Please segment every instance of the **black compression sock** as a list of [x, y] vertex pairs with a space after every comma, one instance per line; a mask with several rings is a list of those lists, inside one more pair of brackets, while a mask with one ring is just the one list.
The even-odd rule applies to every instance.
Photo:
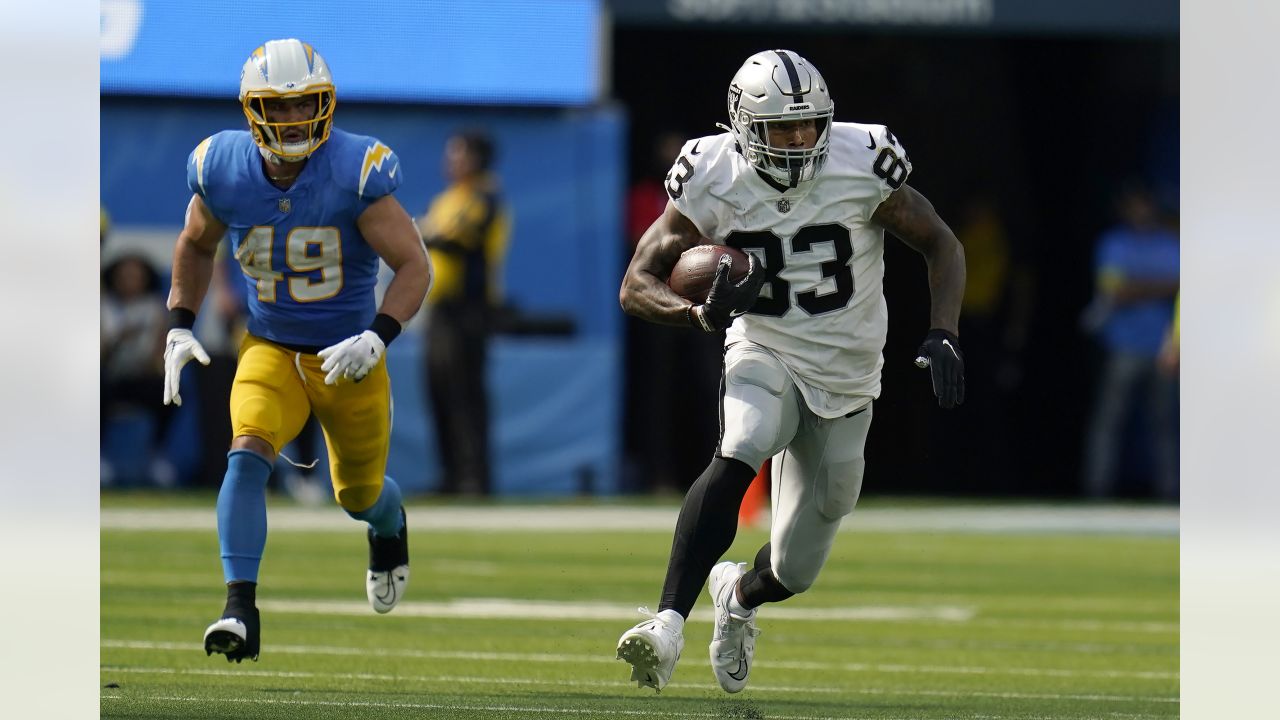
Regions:
[[736, 534], [739, 509], [746, 491], [756, 474], [757, 470], [738, 460], [716, 457], [691, 487], [684, 500], [677, 523], [659, 610], [674, 609], [687, 619], [713, 566], [730, 547]]
[[256, 583], [244, 581], [240, 581], [227, 584], [227, 596], [226, 609], [250, 609], [256, 607]]
[[787, 599], [795, 594], [784, 587], [774, 575], [771, 566], [771, 543], [766, 543], [758, 552], [755, 558], [754, 566], [741, 577], [738, 590], [745, 608], [752, 609], [766, 602], [777, 602]]

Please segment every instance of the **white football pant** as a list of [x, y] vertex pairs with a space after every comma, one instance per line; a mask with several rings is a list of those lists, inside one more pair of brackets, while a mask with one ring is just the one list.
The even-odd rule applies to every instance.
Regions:
[[860, 493], [864, 468], [864, 448], [872, 417], [871, 403], [847, 416], [830, 419], [819, 418], [808, 408], [784, 366], [770, 351], [754, 343], [739, 341], [726, 348], [719, 454], [758, 469], [767, 458], [773, 457], [772, 482], [771, 566], [775, 576], [790, 592], [802, 593], [812, 585], [828, 556], [843, 517], [853, 511]]

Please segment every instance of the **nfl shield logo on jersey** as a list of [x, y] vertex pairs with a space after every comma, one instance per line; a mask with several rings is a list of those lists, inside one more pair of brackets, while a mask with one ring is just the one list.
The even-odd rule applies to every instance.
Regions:
[[776, 206], [779, 213], [786, 214], [791, 210], [791, 203], [789, 199], [783, 198], [777, 201]]
[[291, 203], [289, 198], [281, 198], [278, 202], [278, 208], [281, 213], [289, 213], [291, 208]]

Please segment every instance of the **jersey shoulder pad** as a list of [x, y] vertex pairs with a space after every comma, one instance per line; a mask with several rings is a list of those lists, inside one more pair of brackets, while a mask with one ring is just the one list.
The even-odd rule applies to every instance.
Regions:
[[844, 172], [874, 177], [888, 193], [905, 183], [912, 170], [912, 164], [906, 149], [895, 135], [885, 125], [856, 123], [833, 123], [832, 142], [832, 157], [841, 165]]
[[664, 182], [666, 191], [674, 207], [695, 225], [703, 235], [710, 237], [724, 211], [723, 200], [734, 180], [733, 155], [736, 151], [730, 133], [699, 138], [686, 142]]
[[248, 131], [223, 131], [202, 140], [189, 155], [187, 163], [187, 184], [191, 191], [207, 199], [214, 190], [227, 184], [229, 176], [235, 172], [234, 161], [242, 155], [244, 142], [253, 143]]
[[353, 192], [362, 199], [371, 201], [392, 193], [398, 188], [402, 180], [399, 158], [389, 147], [376, 138], [347, 133], [335, 128], [330, 135], [333, 178], [338, 185]]
[[668, 195], [678, 206], [684, 203], [692, 202], [718, 187], [732, 182], [732, 159], [728, 153], [734, 152], [732, 137], [728, 132], [718, 135], [708, 136], [687, 141], [681, 150], [665, 180], [664, 185]]

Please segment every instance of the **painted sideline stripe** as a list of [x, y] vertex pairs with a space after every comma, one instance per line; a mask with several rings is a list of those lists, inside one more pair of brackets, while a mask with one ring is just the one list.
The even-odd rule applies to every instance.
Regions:
[[[804, 661], [771, 660], [756, 666], [792, 670], [835, 670], [839, 671], [932, 674], [975, 674], [1062, 677], [1089, 677], [1160, 680], [1177, 680], [1180, 674], [1176, 672], [1088, 670], [952, 666], [916, 666], [899, 664], [831, 663]], [[612, 664], [618, 660], [604, 655], [541, 653], [509, 653], [423, 650], [380, 648], [377, 653], [382, 656], [448, 660], [478, 660], [490, 662]], [[188, 651], [203, 651], [202, 644], [152, 641], [102, 640], [102, 647], [120, 649]], [[271, 645], [271, 653], [292, 654], [367, 656], [370, 651], [366, 648], [315, 646]]]
[[[1022, 700], [1064, 700], [1179, 703], [1179, 698], [1166, 696], [1144, 696], [1077, 694], [993, 692], [974, 691], [959, 689], [949, 691], [881, 688], [774, 687], [752, 685], [751, 691], [801, 692], [829, 694], [907, 697], [981, 697]], [[160, 669], [161, 674], [218, 675], [257, 675], [272, 677], [354, 679], [439, 682], [454, 684], [510, 684], [590, 687], [595, 688], [614, 688], [631, 683], [598, 681], [593, 682], [462, 676], [361, 676], [336, 673], [282, 673], [278, 675], [270, 671], [250, 671], [243, 673], [225, 670], [193, 671]], [[679, 688], [693, 690], [718, 690], [720, 686], [707, 683], [680, 683]], [[774, 716], [795, 718], [799, 716]]]
[[[527, 601], [498, 598], [460, 598], [444, 602], [404, 601], [396, 606], [396, 617], [577, 620], [636, 620], [638, 615], [636, 606], [596, 602]], [[934, 620], [965, 622], [974, 617], [975, 609], [955, 606], [865, 606], [838, 608], [800, 608], [770, 607], [768, 614], [769, 619], [803, 621], [879, 621]], [[289, 600], [258, 600], [258, 609], [281, 613], [369, 616], [369, 604], [363, 601]], [[715, 616], [712, 608], [702, 608], [691, 613], [690, 620], [711, 622]]]
[[[928, 508], [873, 508], [857, 510], [841, 527], [841, 532], [883, 532], [928, 531], [992, 533], [1093, 533], [1155, 535], [1177, 535], [1179, 526], [1177, 507], [1084, 506], [1056, 505], [956, 506]], [[678, 507], [567, 507], [553, 505], [545, 506], [440, 507], [408, 506], [409, 522], [415, 533], [439, 531], [672, 531], [678, 514]], [[107, 508], [100, 511], [101, 530], [213, 530], [217, 527], [214, 509], [143, 509]], [[320, 531], [352, 529], [357, 525], [337, 508], [279, 507], [271, 510], [271, 531]]]
[[[654, 717], [654, 710], [621, 710], [499, 705], [452, 705], [398, 702], [337, 701], [230, 698], [218, 697], [218, 703], [232, 702], [254, 704], [387, 708], [392, 709], [412, 709], [501, 713], [551, 713], [571, 715], [605, 715]], [[1082, 718], [1078, 715], [1061, 716], [1057, 715], [1014, 716], [977, 714], [956, 715], [953, 720], [1095, 720], [1095, 718]], [[918, 716], [819, 716], [770, 714], [774, 720], [918, 720]], [[114, 694], [102, 694], [102, 700], [143, 700], [177, 702], [208, 702], [210, 698], [182, 696], [142, 696]], [[1131, 720], [1156, 720], [1167, 716], [1123, 713], [1108, 713], [1104, 718], [1125, 718]], [[722, 711], [713, 713], [682, 711], [679, 716], [722, 719], [726, 717]]]
[[[500, 713], [534, 713], [560, 715], [608, 715], [653, 717], [653, 710], [618, 710], [502, 705], [452, 705], [432, 703], [350, 701], [294, 700], [268, 698], [258, 699], [219, 697], [215, 699], [219, 703], [235, 702], [258, 705], [329, 706], [359, 708], [411, 709]], [[103, 694], [102, 700], [137, 700], [208, 703], [211, 698], [176, 696], [146, 696]], [[791, 715], [773, 715], [779, 720], [870, 720], [870, 718]], [[723, 713], [681, 712], [683, 717], [724, 718]], [[972, 720], [1002, 720], [993, 716], [973, 716]], [[900, 720], [914, 720], [909, 717]]]

